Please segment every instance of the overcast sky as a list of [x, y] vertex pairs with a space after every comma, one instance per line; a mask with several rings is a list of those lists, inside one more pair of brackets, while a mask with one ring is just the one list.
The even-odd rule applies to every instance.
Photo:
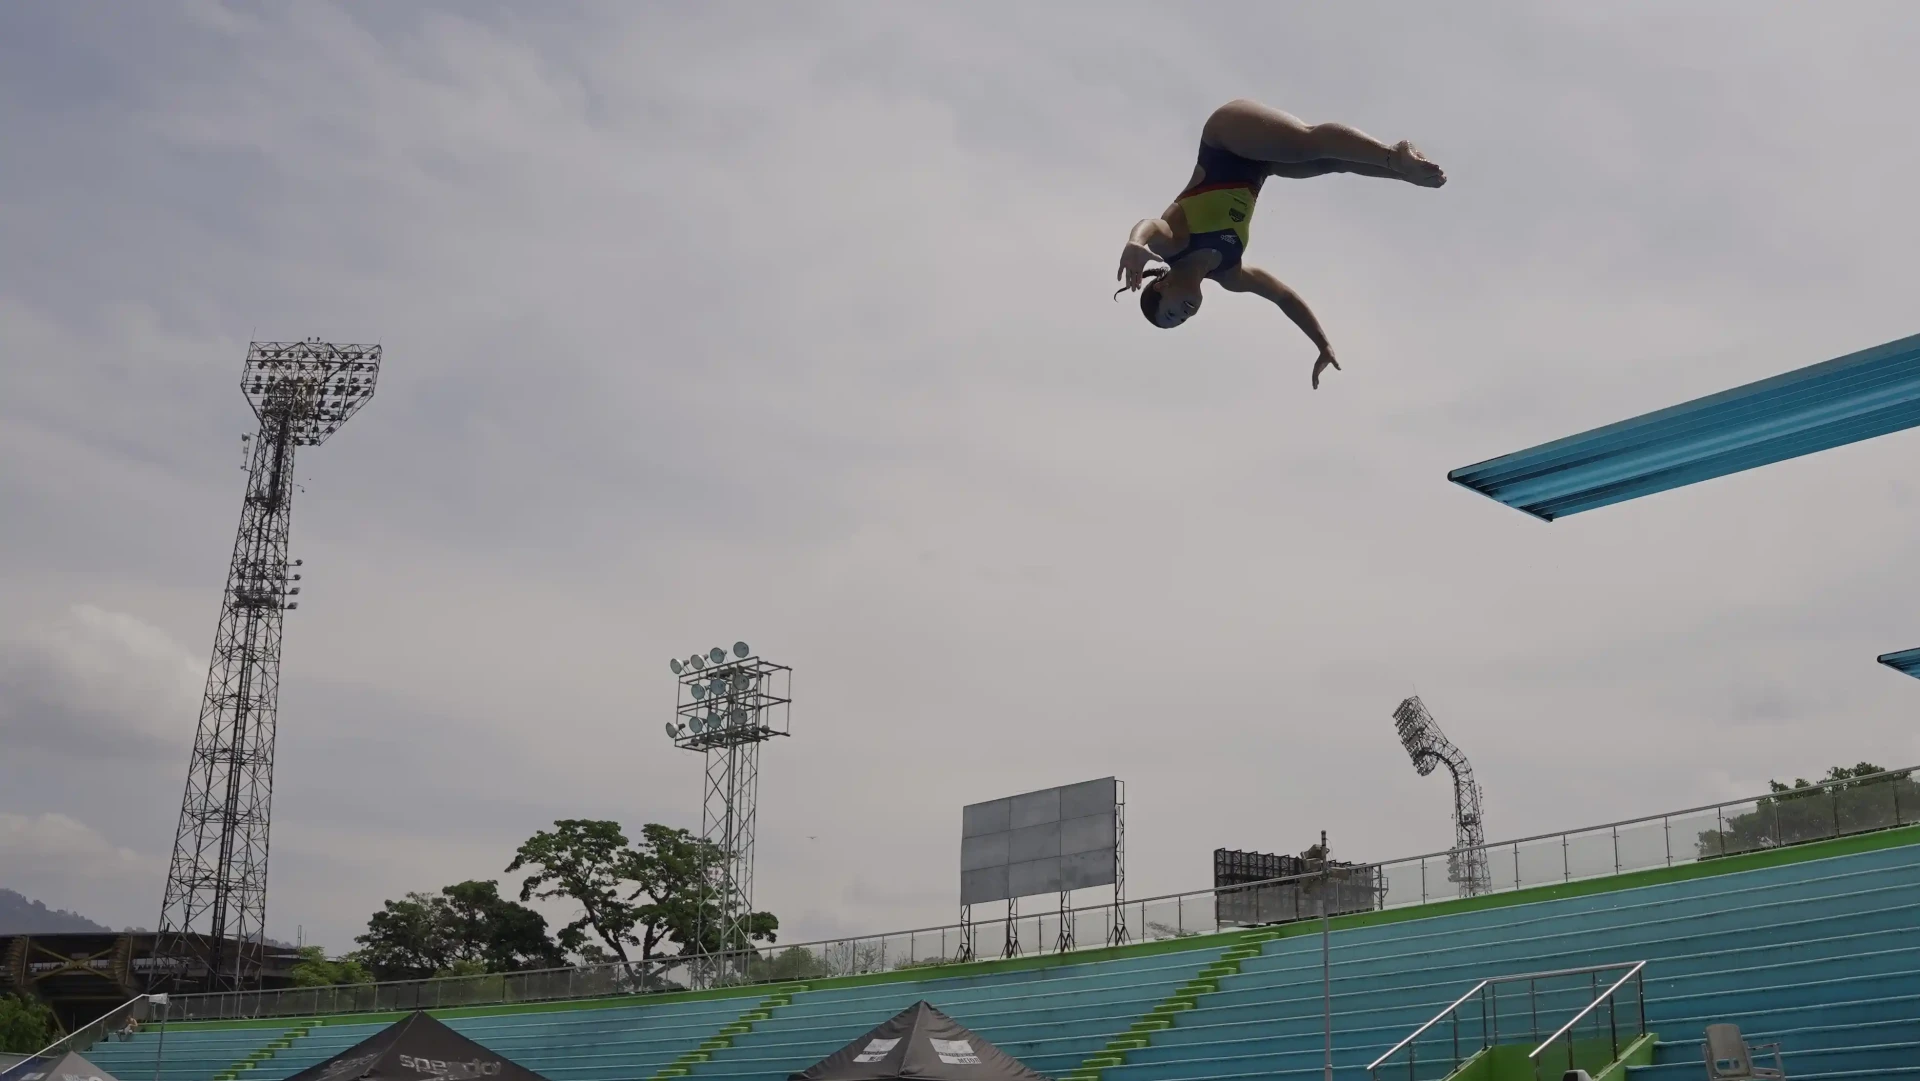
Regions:
[[[327, 445], [301, 454], [292, 534], [306, 589], [286, 628], [268, 931], [345, 949], [383, 898], [502, 872], [519, 840], [561, 816], [698, 826], [699, 762], [664, 745], [673, 656], [742, 638], [795, 670], [794, 736], [765, 750], [757, 901], [782, 917], [787, 941], [954, 919], [962, 804], [1112, 773], [1127, 782], [1133, 895], [1207, 886], [1215, 846], [1297, 852], [1329, 829], [1337, 856], [1383, 859], [1447, 846], [1448, 787], [1411, 771], [1388, 712], [1416, 689], [1476, 766], [1495, 838], [1731, 798], [1839, 762], [1920, 763], [1919, 689], [1872, 658], [1920, 642], [1920, 497], [1911, 432], [1545, 525], [1445, 483], [1449, 468], [1919, 331], [1919, 24], [1908, 5], [965, 5], [0, 4], [0, 885], [116, 925], [154, 925], [242, 488], [240, 366], [250, 338], [381, 342], [379, 396]], [[1125, 231], [1179, 191], [1208, 111], [1240, 95], [1420, 145], [1453, 179], [1442, 191], [1348, 176], [1267, 186], [1249, 252], [1313, 304], [1347, 367], [1308, 391], [1312, 347], [1269, 305], [1216, 292], [1189, 327], [1158, 332], [1109, 292]]]

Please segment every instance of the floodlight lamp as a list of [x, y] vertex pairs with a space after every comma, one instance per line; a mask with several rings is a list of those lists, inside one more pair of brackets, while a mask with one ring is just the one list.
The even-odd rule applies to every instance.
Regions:
[[712, 663], [719, 664], [723, 662], [726, 658], [726, 652], [720, 647], [716, 646], [711, 649], [708, 655]]
[[705, 666], [704, 658], [700, 655], [696, 654], [691, 657], [690, 661], [692, 668], [696, 671], [702, 670]]
[[684, 670], [683, 664], [677, 659], [670, 660], [670, 668], [673, 674], [680, 675]]
[[695, 701], [703, 700], [707, 694], [706, 686], [704, 684], [696, 683], [691, 687], [692, 696]]
[[704, 723], [700, 716], [694, 715], [689, 722], [689, 726], [696, 735], [703, 730]]
[[676, 726], [672, 723], [667, 723], [665, 726], [666, 732], [669, 738], [675, 738], [677, 734]]
[[738, 658], [744, 659], [749, 655], [750, 651], [748, 644], [743, 641], [736, 641], [732, 647], [734, 655]]
[[737, 691], [746, 691], [749, 685], [749, 677], [743, 672], [736, 672], [732, 678], [732, 682], [733, 688]]

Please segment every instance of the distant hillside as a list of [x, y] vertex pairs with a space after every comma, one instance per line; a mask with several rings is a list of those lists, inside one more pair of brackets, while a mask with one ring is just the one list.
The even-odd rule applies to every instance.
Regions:
[[40, 934], [70, 932], [105, 932], [113, 930], [75, 913], [48, 908], [41, 901], [31, 900], [12, 890], [0, 889], [0, 934]]

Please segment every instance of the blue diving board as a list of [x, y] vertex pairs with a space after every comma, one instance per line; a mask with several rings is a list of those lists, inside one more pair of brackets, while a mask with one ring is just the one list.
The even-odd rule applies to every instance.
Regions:
[[1919, 334], [1449, 472], [1449, 480], [1546, 521], [1920, 425], [1920, 338]]
[[1879, 663], [1910, 676], [1920, 679], [1920, 647], [1881, 655], [1877, 659]]

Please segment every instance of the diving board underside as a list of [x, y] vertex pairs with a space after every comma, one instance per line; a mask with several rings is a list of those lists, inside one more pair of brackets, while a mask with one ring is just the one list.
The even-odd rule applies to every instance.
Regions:
[[1920, 647], [1881, 655], [1877, 659], [1879, 663], [1909, 676], [1920, 678]]
[[1546, 521], [1918, 426], [1920, 423], [1920, 336], [1916, 335], [1449, 472], [1449, 480]]

